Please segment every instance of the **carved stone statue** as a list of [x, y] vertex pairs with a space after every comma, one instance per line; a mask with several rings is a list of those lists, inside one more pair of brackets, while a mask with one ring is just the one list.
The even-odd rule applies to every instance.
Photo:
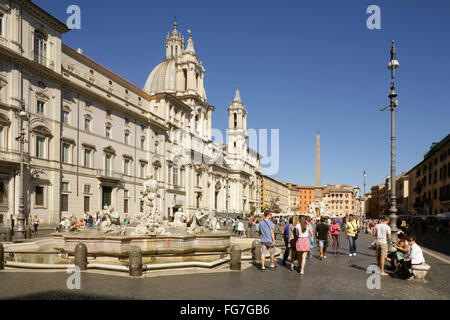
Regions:
[[136, 217], [139, 223], [132, 235], [152, 236], [157, 235], [164, 235], [169, 233], [165, 231], [164, 227], [162, 226], [163, 222], [159, 211], [156, 206], [157, 192], [158, 187], [157, 182], [150, 174], [147, 181], [143, 183], [144, 189], [143, 193], [141, 197], [144, 203], [143, 213], [138, 214]]
[[120, 221], [120, 217], [118, 213], [117, 212], [113, 212], [113, 208], [114, 207], [110, 206], [109, 207], [105, 205], [103, 210], [100, 213], [99, 217], [101, 222], [100, 227], [101, 232], [106, 234], [117, 235], [121, 235], [125, 234], [125, 229], [121, 226]]
[[216, 224], [215, 222], [216, 220], [213, 214], [205, 211], [198, 211], [193, 215], [192, 216], [192, 222], [188, 230], [188, 233], [193, 234], [216, 230]]

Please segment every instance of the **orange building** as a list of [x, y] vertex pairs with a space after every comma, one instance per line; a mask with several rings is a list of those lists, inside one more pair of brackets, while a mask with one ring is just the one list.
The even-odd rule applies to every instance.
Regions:
[[314, 192], [315, 188], [312, 186], [297, 186], [297, 187], [299, 191], [299, 211], [301, 214], [306, 213], [308, 213], [310, 204], [314, 201]]

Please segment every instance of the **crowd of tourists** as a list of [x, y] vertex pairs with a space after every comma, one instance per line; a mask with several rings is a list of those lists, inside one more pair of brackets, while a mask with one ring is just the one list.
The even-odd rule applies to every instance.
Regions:
[[[352, 214], [347, 218], [329, 218], [323, 217], [315, 221], [307, 216], [295, 216], [290, 218], [282, 228], [282, 232], [285, 245], [285, 249], [283, 257], [283, 266], [287, 266], [291, 271], [295, 271], [295, 266], [297, 262], [297, 270], [301, 275], [305, 274], [307, 259], [311, 259], [313, 249], [317, 247], [320, 254], [320, 260], [326, 260], [328, 255], [339, 255], [341, 235], [345, 236], [349, 243], [349, 257], [356, 256], [357, 252], [357, 242], [359, 235], [362, 230], [370, 231], [375, 238], [371, 245], [376, 251], [376, 261], [383, 276], [387, 275], [384, 268], [386, 259], [395, 266], [395, 273], [406, 273], [408, 280], [415, 278], [410, 272], [412, 265], [425, 263], [421, 248], [417, 245], [415, 236], [402, 232], [399, 236], [399, 241], [393, 243], [396, 251], [388, 255], [388, 244], [391, 240], [391, 230], [389, 226], [389, 216], [377, 221], [360, 221]], [[261, 239], [261, 270], [266, 271], [265, 258], [270, 255], [270, 270], [277, 270], [274, 257], [275, 253], [276, 235], [279, 225], [283, 224], [282, 217], [275, 221], [270, 212], [266, 211], [262, 220], [257, 223]], [[330, 253], [328, 250], [330, 243], [332, 248]]]

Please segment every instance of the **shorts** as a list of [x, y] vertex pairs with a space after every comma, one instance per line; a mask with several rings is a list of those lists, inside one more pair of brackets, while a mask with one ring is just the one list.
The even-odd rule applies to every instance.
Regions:
[[262, 254], [265, 255], [267, 255], [268, 252], [271, 256], [275, 254], [275, 246], [271, 246], [273, 245], [270, 243], [261, 243]]
[[324, 249], [325, 247], [325, 250], [328, 246], [328, 241], [326, 240], [319, 240], [319, 247], [320, 249]]
[[387, 257], [388, 246], [387, 243], [376, 243], [375, 248], [376, 246], [376, 257], [380, 259], [386, 259]]

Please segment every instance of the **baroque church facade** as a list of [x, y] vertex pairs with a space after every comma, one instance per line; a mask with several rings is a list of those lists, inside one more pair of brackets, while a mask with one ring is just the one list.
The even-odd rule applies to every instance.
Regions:
[[229, 122], [225, 143], [213, 142], [212, 119], [215, 108], [208, 103], [204, 82], [206, 69], [198, 59], [191, 33], [186, 44], [175, 23], [165, 41], [166, 58], [150, 74], [142, 90], [85, 56], [81, 49], [74, 50], [62, 44], [62, 35], [70, 30], [65, 25], [29, 0], [0, 0], [0, 225], [18, 218], [20, 186], [20, 144], [17, 138], [24, 128], [24, 186], [25, 211], [28, 216], [37, 215], [43, 225], [56, 225], [63, 216], [80, 216], [85, 210], [93, 214], [105, 205], [111, 205], [123, 217], [126, 213], [132, 218], [142, 210], [141, 194], [144, 182], [152, 175], [158, 182], [158, 195], [157, 204], [162, 216], [169, 220], [178, 211], [190, 212], [205, 210], [220, 216], [248, 215], [252, 212], [260, 212], [261, 184], [261, 166], [259, 154], [247, 146], [247, 113], [238, 89], [228, 109]]

